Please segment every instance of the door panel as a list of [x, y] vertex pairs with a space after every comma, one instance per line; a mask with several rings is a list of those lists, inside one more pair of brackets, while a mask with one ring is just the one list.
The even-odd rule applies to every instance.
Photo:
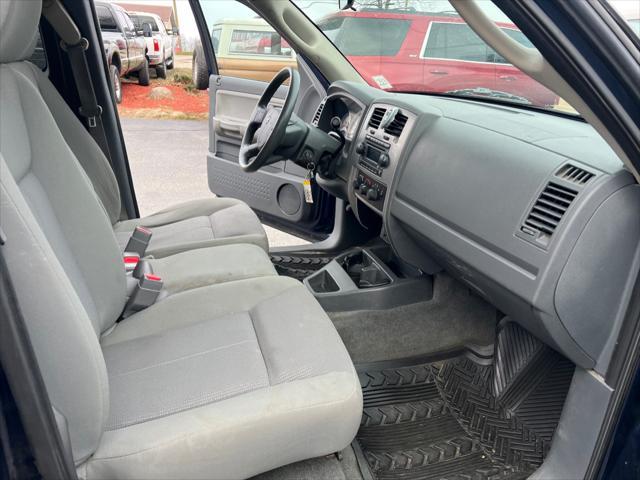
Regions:
[[[240, 91], [216, 89], [216, 106], [215, 115], [213, 118], [213, 127], [217, 137], [227, 137], [241, 140], [244, 134], [248, 120], [256, 104], [258, 96], [252, 93], [247, 93]], [[283, 99], [276, 99], [270, 104], [281, 107], [283, 104]], [[227, 81], [219, 80], [228, 84], [230, 80], [228, 76]], [[221, 79], [225, 77], [217, 77]]]
[[[217, 195], [238, 198], [246, 202], [256, 210], [274, 217], [281, 221], [293, 223], [303, 222], [312, 217], [313, 204], [304, 203], [303, 181], [306, 171], [289, 161], [283, 161], [266, 167], [257, 172], [245, 173], [238, 164], [238, 156], [241, 140], [250, 116], [267, 83], [261, 81], [235, 77], [212, 75], [210, 79], [210, 142], [208, 156], [208, 177], [210, 190]], [[289, 88], [284, 86], [277, 91], [273, 104], [281, 106]]]

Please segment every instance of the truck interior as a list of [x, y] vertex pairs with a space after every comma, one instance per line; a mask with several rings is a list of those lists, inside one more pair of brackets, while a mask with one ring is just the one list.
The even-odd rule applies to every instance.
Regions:
[[[199, 0], [190, 0], [209, 74], [209, 150], [202, 153], [213, 195], [140, 218], [94, 4], [89, 0], [0, 1], [0, 290], [1, 446], [8, 478], [149, 479], [464, 479], [483, 480], [600, 478], [603, 460], [616, 454], [610, 439], [638, 366], [640, 284], [639, 89], [632, 58], [639, 45], [604, 0], [564, 3], [494, 1], [536, 48], [525, 47], [489, 18], [477, 0], [450, 0], [451, 13], [505, 59], [576, 109], [574, 115], [493, 96], [393, 91], [367, 82], [295, 0], [241, 0], [280, 35], [295, 52], [296, 66], [284, 66], [269, 82], [219, 72], [210, 28]], [[304, 236], [311, 243], [294, 248], [270, 247], [262, 223]], [[45, 70], [30, 62], [38, 36], [46, 54]], [[336, 2], [336, 8], [356, 8], [353, 2]], [[587, 41], [596, 30], [601, 42]]]

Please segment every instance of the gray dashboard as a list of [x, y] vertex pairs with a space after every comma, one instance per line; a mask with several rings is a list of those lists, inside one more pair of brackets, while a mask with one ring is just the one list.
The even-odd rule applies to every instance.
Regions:
[[[365, 209], [374, 211], [383, 218], [383, 235], [401, 258], [430, 274], [445, 268], [516, 321], [582, 367], [605, 371], [622, 318], [621, 304], [630, 291], [630, 278], [640, 265], [640, 188], [607, 145], [587, 123], [564, 117], [511, 107], [453, 98], [385, 93], [374, 88], [338, 81], [329, 88], [329, 95], [353, 98], [365, 107], [356, 138], [348, 147], [342, 169], [346, 196], [357, 215]], [[401, 134], [389, 141], [389, 167], [368, 173], [373, 183], [384, 185], [385, 193], [383, 201], [367, 201], [368, 187], [360, 191], [364, 155], [358, 145], [366, 136], [383, 138], [384, 130], [371, 129], [370, 120], [375, 108], [381, 106], [408, 117]]]

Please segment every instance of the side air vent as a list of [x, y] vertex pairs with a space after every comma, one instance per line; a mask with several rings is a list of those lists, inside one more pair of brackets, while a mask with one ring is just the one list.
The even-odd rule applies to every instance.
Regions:
[[595, 175], [592, 173], [572, 164], [564, 164], [556, 173], [557, 177], [580, 186], [587, 184]]
[[408, 119], [408, 117], [399, 112], [398, 112], [395, 117], [385, 129], [385, 132], [391, 135], [398, 137], [400, 136]]
[[373, 111], [372, 115], [369, 121], [368, 126], [372, 128], [377, 129], [380, 125], [385, 113], [386, 113], [386, 109], [381, 107], [376, 107]]
[[321, 117], [325, 104], [325, 100], [323, 100], [318, 106], [313, 118], [312, 123], [314, 126], [318, 126], [318, 123]]
[[522, 231], [529, 234], [542, 234], [542, 240], [547, 239], [552, 235], [559, 224], [562, 218], [577, 195], [577, 192], [552, 182], [550, 182], [542, 192], [532, 208], [522, 227]]

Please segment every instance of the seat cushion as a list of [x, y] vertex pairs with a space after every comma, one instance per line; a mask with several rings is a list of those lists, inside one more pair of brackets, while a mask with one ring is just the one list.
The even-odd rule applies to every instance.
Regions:
[[124, 249], [135, 227], [139, 225], [150, 228], [153, 234], [146, 253], [158, 258], [189, 250], [212, 246], [239, 243], [247, 243], [254, 244], [268, 251], [268, 243], [266, 234], [257, 216], [248, 205], [238, 199], [213, 197], [212, 198], [186, 202], [146, 217], [115, 223], [114, 228], [119, 244]]
[[163, 278], [163, 291], [170, 295], [187, 290], [220, 283], [264, 276], [276, 276], [277, 273], [269, 257], [263, 249], [254, 244], [238, 244], [234, 245], [224, 245], [187, 251], [161, 258], [154, 258], [149, 260], [153, 273]]
[[358, 378], [348, 354], [332, 323], [310, 293], [297, 280], [281, 277], [265, 277], [228, 283], [180, 293], [122, 322], [111, 335], [103, 338], [102, 345], [109, 377], [110, 413], [105, 433], [95, 454], [81, 469], [81, 475], [90, 478], [244, 478], [290, 463], [339, 451], [352, 441], [360, 422], [362, 399]]

